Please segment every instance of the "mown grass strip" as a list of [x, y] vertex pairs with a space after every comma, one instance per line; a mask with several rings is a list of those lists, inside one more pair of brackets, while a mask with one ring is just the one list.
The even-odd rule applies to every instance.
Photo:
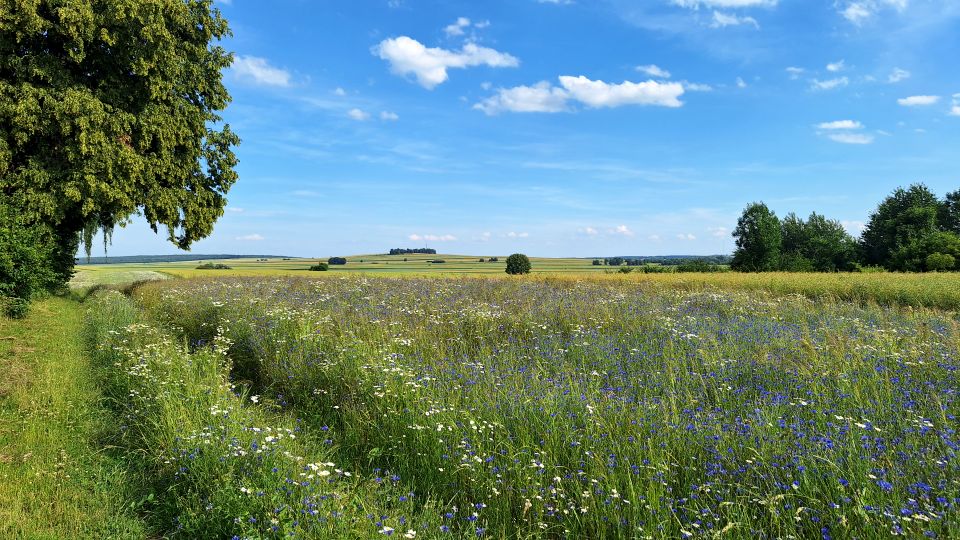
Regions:
[[52, 298], [37, 304], [26, 319], [21, 321], [0, 320], [0, 537], [40, 539], [87, 538], [145, 538], [145, 527], [128, 503], [132, 490], [125, 477], [122, 463], [103, 449], [101, 436], [109, 427], [109, 414], [101, 407], [101, 396], [81, 339], [82, 309], [79, 303], [61, 298]]

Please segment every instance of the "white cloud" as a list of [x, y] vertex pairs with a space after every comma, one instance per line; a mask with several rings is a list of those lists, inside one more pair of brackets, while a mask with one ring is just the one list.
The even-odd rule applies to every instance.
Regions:
[[370, 117], [369, 113], [357, 108], [353, 108], [348, 111], [347, 114], [351, 119], [358, 121], [367, 121]]
[[811, 89], [817, 91], [821, 91], [834, 89], [847, 86], [849, 84], [849, 80], [846, 76], [822, 81], [815, 79], [811, 82]]
[[458, 51], [425, 46], [416, 40], [406, 36], [401, 36], [384, 40], [372, 49], [374, 54], [389, 63], [393, 72], [401, 76], [411, 75], [415, 76], [419, 84], [430, 90], [449, 79], [447, 69], [486, 65], [492, 67], [517, 67], [520, 61], [511, 55], [472, 43], [467, 43]]
[[846, 8], [841, 11], [842, 16], [855, 25], [860, 25], [864, 21], [872, 16], [873, 13], [871, 8], [867, 2], [851, 2]]
[[382, 111], [379, 116], [381, 120], [386, 121], [398, 121], [400, 117], [396, 113], [388, 111]]
[[226, 211], [236, 213], [242, 213], [246, 210], [244, 208], [236, 207], [231, 207], [229, 206], [225, 208]]
[[685, 234], [680, 234], [676, 235], [676, 238], [683, 241], [693, 241], [697, 239], [698, 238], [694, 235], [689, 233]]
[[408, 240], [415, 241], [420, 241], [443, 242], [455, 241], [458, 239], [454, 236], [449, 234], [440, 235], [428, 234], [423, 235], [417, 234], [412, 234], [408, 236]]
[[826, 130], [851, 130], [862, 129], [864, 126], [859, 121], [849, 120], [837, 120], [839, 121], [826, 122], [818, 124], [816, 128]]
[[713, 92], [713, 87], [707, 84], [695, 83], [691, 83], [687, 81], [683, 81], [682, 83], [685, 90], [692, 92]]
[[652, 234], [647, 237], [647, 239], [655, 242], [659, 242], [662, 240], [659, 234]]
[[291, 77], [290, 73], [282, 69], [271, 66], [267, 60], [263, 58], [252, 56], [238, 56], [235, 59], [231, 69], [236, 76], [259, 85], [286, 87], [291, 85]]
[[796, 80], [805, 72], [805, 68], [795, 67], [787, 67], [786, 70], [792, 80]]
[[506, 89], [502, 88], [498, 90], [497, 94], [475, 105], [474, 108], [482, 111], [489, 115], [494, 115], [504, 111], [515, 112], [559, 112], [567, 110], [567, 100], [569, 96], [563, 89], [554, 87], [548, 82], [544, 81], [532, 86], [522, 86]]
[[952, 95], [953, 99], [952, 106], [950, 111], [948, 114], [951, 116], [960, 116], [960, 93]]
[[845, 67], [845, 60], [842, 59], [837, 62], [832, 63], [828, 63], [826, 67], [827, 71], [832, 72], [837, 72], [842, 71]]
[[911, 77], [911, 73], [909, 71], [899, 68], [894, 68], [890, 75], [888, 77], [888, 82], [892, 84], [892, 83], [896, 83]]
[[928, 106], [936, 104], [940, 100], [940, 96], [924, 95], [919, 95], [915, 96], [911, 96], [904, 98], [897, 99], [898, 104], [902, 106], [912, 107], [915, 106]]
[[533, 86], [522, 86], [506, 89], [499, 89], [497, 94], [478, 103], [473, 107], [490, 115], [506, 111], [517, 112], [560, 112], [568, 110], [568, 102], [573, 99], [591, 108], [614, 107], [629, 105], [645, 105], [671, 107], [679, 107], [684, 104], [678, 99], [685, 91], [684, 84], [676, 82], [660, 82], [651, 80], [639, 83], [627, 81], [617, 84], [591, 80], [585, 77], [561, 76], [559, 80], [562, 87], [555, 87], [545, 80]]
[[584, 228], [581, 232], [590, 236], [595, 236], [598, 234], [598, 230], [592, 227], [587, 226], [589, 227]]
[[636, 70], [645, 74], [652, 77], [663, 78], [668, 78], [672, 77], [670, 72], [656, 65], [653, 64], [649, 65], [636, 66]]
[[444, 28], [444, 31], [448, 37], [459, 36], [464, 35], [464, 29], [469, 27], [471, 23], [470, 19], [463, 17], [459, 17], [455, 22], [451, 24]]
[[609, 107], [615, 107], [623, 105], [650, 105], [670, 107], [680, 107], [684, 104], [678, 99], [684, 92], [683, 84], [677, 83], [664, 83], [651, 80], [639, 83], [635, 83], [628, 81], [618, 84], [612, 84], [599, 80], [594, 81], [584, 77], [562, 76], [558, 78], [561, 84], [571, 97], [592, 108]]
[[736, 82], [737, 87], [742, 89], [747, 87], [748, 86], [746, 82], [740, 77], [737, 77]]
[[529, 237], [529, 233], [525, 232], [519, 232], [521, 233], [511, 231], [506, 234], [506, 237], [511, 238], [527, 238]]
[[758, 30], [761, 27], [755, 18], [748, 16], [741, 16], [714, 11], [712, 21], [710, 25], [713, 28], [722, 28], [730, 26], [751, 25]]
[[241, 241], [262, 241], [266, 239], [260, 234], [251, 234], [249, 235], [239, 236], [234, 239]]
[[728, 236], [730, 231], [725, 227], [711, 227], [707, 229], [713, 237], [722, 238]]
[[625, 225], [619, 225], [612, 230], [613, 233], [628, 237], [632, 237], [636, 234], [627, 226]]
[[539, 3], [549, 4], [562, 5], [566, 5], [573, 4], [575, 0], [535, 0]]
[[860, 145], [867, 145], [874, 142], [874, 136], [869, 134], [855, 133], [831, 133], [826, 136], [837, 143]]
[[338, 96], [342, 97], [346, 95], [346, 91], [342, 88], [341, 87], [337, 87], [334, 91], [333, 93]]

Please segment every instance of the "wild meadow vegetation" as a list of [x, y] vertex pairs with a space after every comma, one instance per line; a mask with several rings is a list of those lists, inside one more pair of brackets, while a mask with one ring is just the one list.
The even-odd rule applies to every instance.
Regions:
[[173, 537], [441, 538], [875, 538], [891, 536], [950, 538], [960, 535], [960, 476], [957, 427], [960, 330], [952, 313], [751, 291], [686, 290], [630, 279], [400, 279], [332, 276], [321, 279], [233, 278], [155, 282], [138, 287], [131, 300], [114, 293], [98, 294], [88, 305], [88, 335], [113, 409], [121, 420], [115, 445], [135, 458], [130, 465], [151, 495], [143, 511], [152, 529]]

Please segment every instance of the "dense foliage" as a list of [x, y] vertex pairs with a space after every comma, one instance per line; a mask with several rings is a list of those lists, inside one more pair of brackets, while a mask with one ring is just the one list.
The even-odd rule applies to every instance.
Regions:
[[329, 269], [329, 263], [321, 262], [319, 262], [315, 265], [313, 265], [309, 267], [310, 272], [311, 271], [328, 271]]
[[230, 98], [222, 82], [222, 70], [230, 65], [232, 56], [216, 43], [230, 33], [226, 22], [208, 0], [11, 0], [0, 4], [0, 198], [17, 208], [24, 226], [49, 230], [53, 240], [52, 268], [61, 284], [70, 278], [81, 236], [88, 247], [98, 228], [108, 233], [134, 214], [142, 215], [154, 230], [166, 226], [170, 241], [183, 250], [210, 234], [226, 203], [225, 195], [236, 180], [234, 146], [240, 141], [227, 125], [216, 127]]
[[898, 189], [881, 203], [871, 216], [859, 242], [848, 234], [841, 223], [813, 212], [806, 221], [791, 213], [781, 220], [762, 203], [751, 204], [744, 212], [734, 233], [737, 243], [732, 269], [743, 271], [809, 271], [826, 272], [859, 270], [863, 266], [883, 267], [889, 270], [918, 272], [958, 270], [960, 256], [960, 190], [949, 194], [942, 201], [922, 184], [915, 184], [906, 189]]
[[346, 265], [347, 263], [347, 259], [343, 257], [329, 257], [327, 263], [330, 265]]
[[737, 246], [731, 266], [735, 270], [750, 272], [757, 272], [778, 270], [781, 264], [783, 240], [780, 220], [764, 203], [753, 203], [746, 208], [741, 216], [733, 233]]
[[510, 275], [516, 275], [529, 274], [532, 268], [530, 260], [526, 255], [517, 253], [509, 256], [506, 260], [506, 273]]
[[54, 287], [60, 280], [53, 269], [56, 247], [51, 230], [41, 225], [29, 225], [23, 218], [21, 213], [7, 205], [0, 198], [0, 311], [8, 316], [21, 317], [26, 314], [30, 301]]

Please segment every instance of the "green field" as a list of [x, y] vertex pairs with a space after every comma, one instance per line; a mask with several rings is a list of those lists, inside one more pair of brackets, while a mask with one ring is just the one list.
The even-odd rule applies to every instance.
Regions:
[[[384, 274], [445, 275], [495, 275], [504, 273], [506, 256], [499, 256], [499, 262], [479, 262], [480, 257], [485, 260], [495, 256], [433, 255], [360, 255], [347, 257], [348, 264], [342, 266], [334, 265], [329, 268], [331, 273], [358, 272]], [[79, 265], [77, 270], [96, 272], [136, 271], [159, 272], [181, 277], [205, 276], [219, 271], [213, 270], [196, 270], [197, 266], [205, 262], [224, 263], [233, 269], [227, 272], [233, 275], [291, 275], [308, 274], [308, 267], [320, 261], [326, 262], [327, 257], [313, 259], [237, 259], [165, 263], [121, 264], [117, 265]], [[563, 258], [531, 258], [534, 274], [581, 273], [601, 273], [614, 270], [609, 267], [591, 265], [593, 259]], [[430, 262], [438, 259], [446, 262], [441, 264]]]

